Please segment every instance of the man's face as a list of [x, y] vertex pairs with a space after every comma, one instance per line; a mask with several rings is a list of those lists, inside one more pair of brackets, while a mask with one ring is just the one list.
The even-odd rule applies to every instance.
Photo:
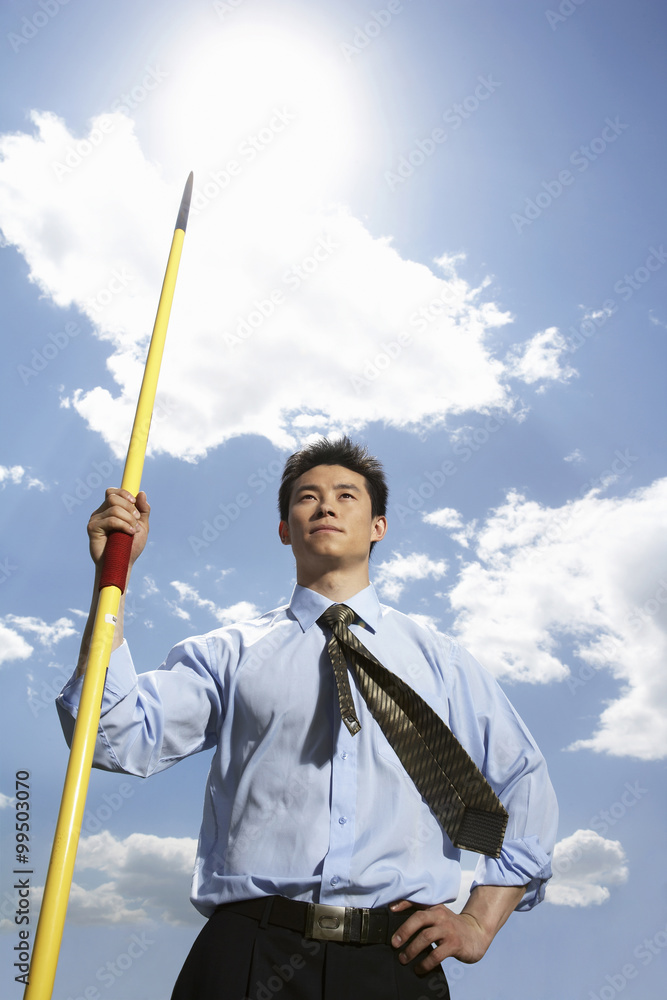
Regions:
[[292, 546], [297, 565], [309, 570], [344, 569], [368, 562], [371, 542], [380, 540], [386, 532], [386, 518], [372, 516], [370, 497], [364, 477], [341, 466], [320, 465], [306, 472], [296, 481], [290, 500], [288, 522], [281, 521], [279, 530], [282, 542]]

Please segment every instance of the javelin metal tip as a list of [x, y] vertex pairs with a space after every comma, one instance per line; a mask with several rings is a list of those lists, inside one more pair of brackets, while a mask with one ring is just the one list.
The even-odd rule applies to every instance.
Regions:
[[185, 233], [188, 218], [193, 187], [193, 172], [191, 171], [188, 177], [185, 187], [180, 206], [175, 229], [181, 229]]

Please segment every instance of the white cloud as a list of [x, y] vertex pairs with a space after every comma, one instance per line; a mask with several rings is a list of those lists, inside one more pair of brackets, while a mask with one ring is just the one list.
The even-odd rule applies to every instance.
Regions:
[[565, 462], [576, 463], [580, 463], [584, 461], [584, 456], [580, 449], [575, 449], [563, 458]]
[[465, 524], [460, 513], [452, 508], [443, 508], [421, 516], [423, 521], [428, 524], [443, 528], [448, 531], [451, 538], [463, 547], [468, 548], [470, 541], [474, 536], [477, 520]]
[[[488, 280], [475, 289], [457, 273], [459, 258], [443, 255], [431, 267], [402, 258], [386, 236], [376, 238], [341, 206], [343, 180], [358, 160], [362, 127], [343, 69], [325, 53], [256, 29], [251, 40], [233, 26], [219, 35], [210, 31], [210, 52], [200, 38], [196, 62], [181, 56], [182, 76], [175, 75], [150, 98], [153, 118], [168, 117], [177, 145], [156, 149], [140, 145], [133, 122], [121, 112], [97, 116], [89, 127], [104, 139], [95, 146], [50, 112], [32, 112], [34, 132], [0, 136], [0, 221], [6, 242], [16, 247], [29, 264], [31, 280], [60, 307], [78, 306], [109, 346], [108, 367], [118, 388], [113, 392], [94, 382], [65, 389], [62, 405], [72, 406], [121, 456], [125, 451], [174, 216], [189, 164], [195, 169], [195, 197], [184, 250], [151, 437], [151, 450], [193, 460], [233, 436], [256, 433], [285, 448], [312, 431], [360, 428], [372, 420], [406, 428], [444, 426], [446, 417], [468, 411], [512, 411], [516, 408], [506, 379], [563, 378], [555, 347], [544, 333], [518, 349], [507, 365], [493, 354], [493, 333], [512, 319], [489, 299]], [[64, 175], [55, 168], [82, 139], [92, 151]], [[151, 135], [153, 146], [170, 142]]]
[[0, 793], [0, 809], [8, 808], [14, 804], [15, 800], [11, 797]]
[[63, 617], [58, 619], [50, 625], [39, 618], [27, 616], [20, 616], [9, 614], [4, 617], [3, 621], [23, 631], [33, 635], [43, 645], [54, 645], [63, 639], [77, 634], [77, 630], [71, 620]]
[[158, 919], [170, 924], [197, 923], [202, 920], [189, 902], [189, 891], [196, 850], [196, 839], [162, 837], [135, 833], [120, 841], [106, 830], [98, 834], [82, 839], [78, 851], [75, 872], [80, 882], [83, 871], [94, 871], [106, 878], [103, 884], [92, 888], [84, 888], [78, 883], [69, 904], [68, 920], [80, 924], [112, 924], [144, 921], [149, 918]]
[[3, 487], [9, 483], [16, 485], [20, 483], [25, 475], [25, 471], [23, 467], [17, 465], [12, 467], [0, 466], [0, 483]]
[[4, 489], [8, 485], [19, 485], [26, 479], [25, 485], [29, 488], [37, 488], [43, 491], [48, 487], [38, 479], [28, 475], [23, 467], [19, 465], [9, 467], [0, 465], [0, 489]]
[[453, 508], [443, 508], [423, 515], [424, 522], [430, 524], [440, 527], [451, 529], [452, 528], [460, 528], [464, 525], [461, 514]]
[[626, 858], [620, 842], [605, 839], [590, 829], [581, 829], [555, 844], [553, 860], [553, 876], [546, 888], [545, 900], [553, 904], [574, 907], [598, 905], [608, 900], [610, 896], [610, 887], [624, 883], [628, 877]]
[[17, 660], [25, 660], [29, 658], [33, 651], [33, 647], [29, 645], [24, 638], [15, 631], [7, 627], [0, 623], [0, 665]]
[[[655, 760], [667, 754], [667, 679], [664, 669], [667, 647], [667, 478], [640, 489], [624, 498], [601, 498], [596, 489], [560, 508], [548, 508], [511, 492], [502, 506], [493, 511], [476, 533], [476, 560], [464, 565], [449, 598], [458, 615], [454, 629], [459, 638], [494, 674], [535, 683], [567, 679], [573, 693], [598, 670], [607, 669], [619, 682], [619, 693], [602, 712], [596, 732], [573, 747]], [[566, 641], [574, 644], [574, 657], [567, 656], [561, 646]]]
[[562, 365], [561, 356], [566, 349], [565, 341], [554, 326], [534, 335], [531, 339], [523, 344], [514, 346], [508, 354], [506, 361], [510, 373], [529, 384], [541, 381], [545, 382], [549, 380], [565, 381], [577, 374], [576, 370], [566, 364]]
[[[225, 625], [258, 617], [261, 613], [254, 603], [246, 601], [240, 601], [225, 608], [218, 607], [212, 600], [201, 597], [196, 589], [190, 585], [179, 581], [172, 581], [171, 585], [176, 589], [180, 602], [189, 601], [197, 607], [203, 608], [213, 615], [220, 625]], [[169, 602], [173, 612], [178, 616], [190, 620], [189, 612], [174, 602]]]
[[419, 613], [408, 613], [408, 616], [420, 625], [433, 631], [438, 631], [438, 620], [432, 616]]
[[[85, 888], [75, 881], [71, 882], [67, 914], [67, 921], [73, 925], [86, 926], [113, 925], [142, 923], [148, 921], [151, 915], [148, 909], [142, 906], [138, 898], [127, 900], [115, 889], [115, 882], [106, 883], [91, 889]], [[33, 891], [33, 902], [36, 908], [40, 906], [43, 896], [43, 887], [36, 887]]]
[[406, 556], [399, 554], [394, 554], [391, 559], [378, 565], [374, 574], [374, 581], [377, 588], [388, 600], [395, 601], [400, 597], [408, 581], [420, 580], [429, 577], [438, 579], [445, 575], [448, 567], [445, 560], [432, 560], [424, 553], [411, 553]]

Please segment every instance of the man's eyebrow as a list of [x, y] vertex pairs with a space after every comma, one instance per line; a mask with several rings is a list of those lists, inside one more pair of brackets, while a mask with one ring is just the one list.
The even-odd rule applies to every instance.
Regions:
[[[304, 484], [296, 489], [296, 494], [308, 490], [313, 491], [321, 490], [321, 487], [315, 484]], [[333, 489], [348, 489], [359, 493], [360, 491], [359, 487], [353, 484], [340, 483], [334, 485]]]

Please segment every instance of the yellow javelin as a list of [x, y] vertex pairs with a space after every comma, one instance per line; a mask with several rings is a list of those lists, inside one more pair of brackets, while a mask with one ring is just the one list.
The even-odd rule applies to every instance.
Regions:
[[[102, 697], [121, 597], [125, 586], [133, 537], [123, 532], [113, 532], [107, 542], [87, 668], [85, 673], [64, 787], [35, 939], [28, 984], [23, 1000], [51, 1000], [77, 850], [100, 716]], [[189, 211], [194, 175], [190, 173], [183, 194], [167, 264], [126, 459], [121, 487], [136, 496], [139, 491], [159, 372]]]

